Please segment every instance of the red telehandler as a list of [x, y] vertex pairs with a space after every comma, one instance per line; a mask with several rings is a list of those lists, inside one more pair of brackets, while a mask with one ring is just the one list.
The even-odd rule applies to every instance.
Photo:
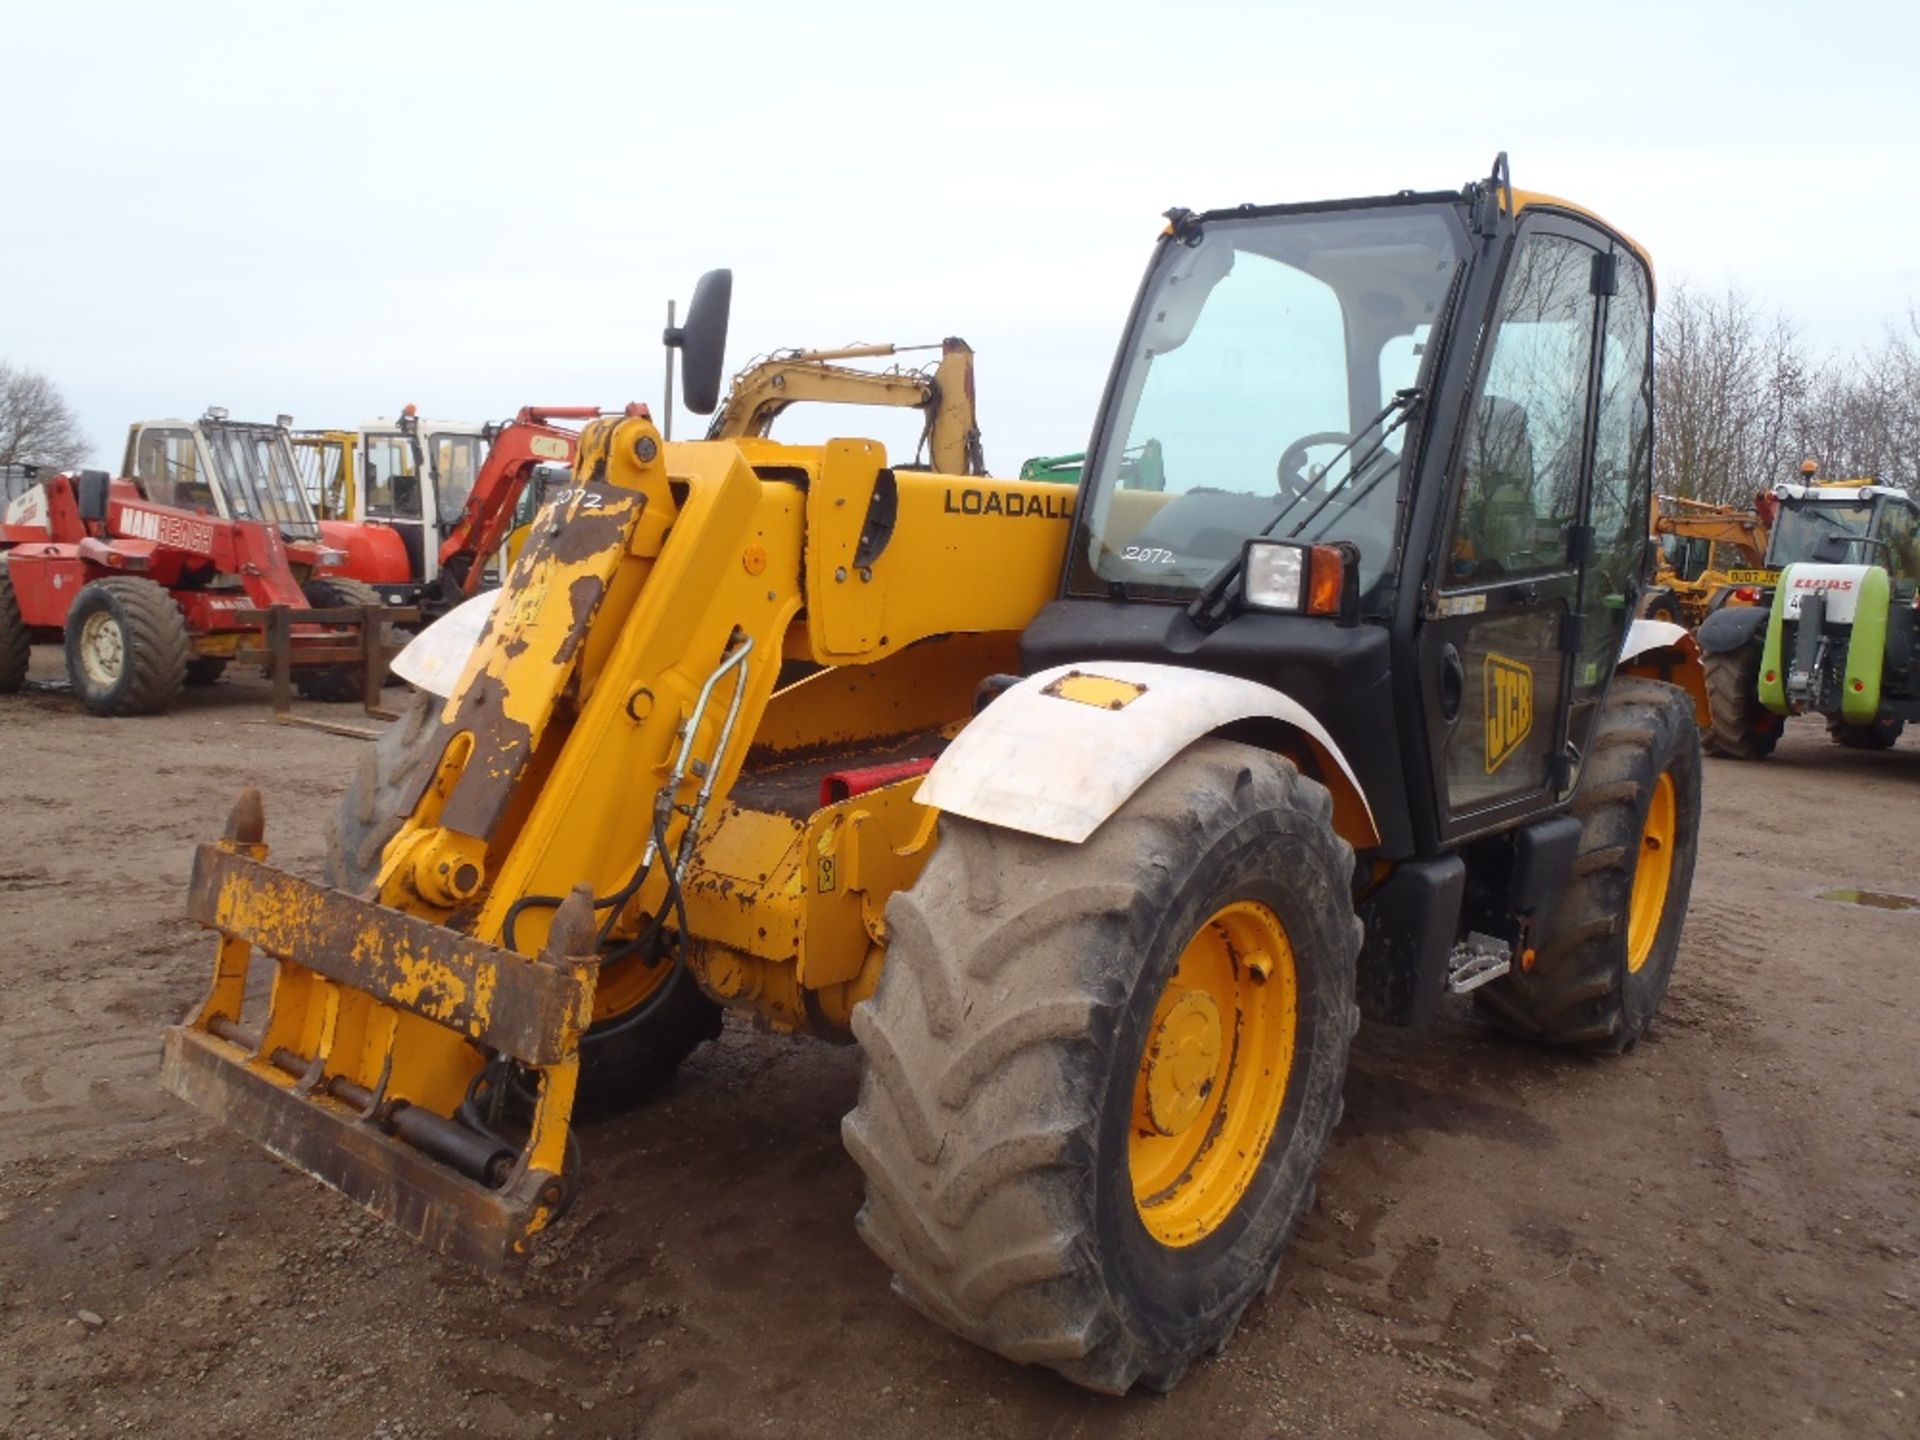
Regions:
[[[62, 641], [74, 693], [96, 714], [118, 716], [160, 713], [170, 707], [186, 683], [210, 684], [233, 661], [269, 663], [272, 644], [283, 644], [294, 683], [309, 699], [365, 699], [369, 645], [387, 646], [386, 626], [366, 634], [379, 598], [359, 582], [320, 573], [346, 558], [320, 538], [286, 539], [270, 521], [219, 513], [195, 496], [174, 494], [166, 485], [119, 478], [94, 470], [53, 473], [9, 466], [0, 521], [0, 694], [18, 691], [25, 682], [31, 643]], [[268, 613], [281, 606], [277, 630]]]

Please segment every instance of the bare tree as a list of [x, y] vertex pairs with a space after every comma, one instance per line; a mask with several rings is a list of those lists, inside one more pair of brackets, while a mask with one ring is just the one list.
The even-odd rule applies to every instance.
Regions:
[[1656, 412], [1659, 416], [1655, 456], [1655, 482], [1658, 492], [1724, 503], [1746, 504], [1754, 492], [1789, 474], [1796, 461], [1803, 402], [1813, 382], [1800, 356], [1797, 329], [1784, 315], [1763, 315], [1749, 296], [1734, 286], [1719, 295], [1704, 295], [1682, 282], [1674, 287], [1659, 314], [1656, 335]]
[[48, 376], [41, 372], [0, 361], [0, 464], [31, 463], [58, 469], [73, 469], [85, 462], [91, 448], [85, 439], [78, 420]]
[[1823, 368], [1798, 406], [1793, 438], [1802, 455], [1816, 460], [1828, 478], [1870, 477], [1920, 491], [1920, 313], [1910, 309], [1904, 326], [1889, 326], [1880, 344]]

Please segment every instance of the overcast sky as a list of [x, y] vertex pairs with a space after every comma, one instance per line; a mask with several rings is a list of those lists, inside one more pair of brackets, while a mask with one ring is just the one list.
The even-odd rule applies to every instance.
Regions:
[[1907, 0], [1806, 3], [1363, 3], [842, 4], [444, 3], [28, 3], [0, 0], [0, 357], [49, 372], [82, 416], [100, 465], [118, 465], [128, 422], [227, 406], [235, 415], [349, 427], [412, 400], [427, 414], [499, 419], [524, 403], [659, 403], [663, 305], [712, 265], [736, 272], [729, 369], [772, 347], [965, 336], [977, 349], [980, 417], [993, 470], [1084, 444], [1118, 332], [1165, 208], [1457, 187], [1509, 150], [1516, 184], [1580, 199], [1650, 246], [1663, 282], [1738, 283], [1797, 318], [1816, 352], [1870, 342], [1920, 294], [1919, 8]]

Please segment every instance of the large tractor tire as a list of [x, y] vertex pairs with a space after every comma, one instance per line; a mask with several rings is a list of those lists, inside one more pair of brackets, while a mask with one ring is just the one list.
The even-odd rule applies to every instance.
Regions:
[[1829, 719], [1827, 726], [1828, 734], [1833, 742], [1852, 749], [1871, 750], [1884, 750], [1892, 748], [1904, 733], [1905, 720], [1891, 716], [1883, 716], [1870, 724], [1858, 724]]
[[1707, 753], [1743, 760], [1764, 759], [1774, 751], [1783, 729], [1783, 720], [1759, 702], [1758, 689], [1762, 646], [1758, 638], [1737, 650], [1706, 655], [1703, 662], [1712, 724], [1704, 740]]
[[191, 650], [185, 618], [167, 590], [155, 582], [138, 577], [116, 576], [95, 580], [82, 587], [67, 615], [65, 630], [66, 664], [72, 687], [89, 711], [102, 716], [156, 715], [169, 709], [182, 691]]
[[31, 637], [23, 619], [6, 565], [0, 560], [0, 694], [12, 694], [22, 690], [27, 677], [30, 661]]
[[1311, 1205], [1321, 1161], [1339, 1115], [1349, 1043], [1358, 1023], [1353, 974], [1362, 931], [1351, 904], [1352, 851], [1332, 828], [1330, 795], [1281, 757], [1211, 739], [1188, 748], [1079, 846], [1042, 839], [947, 815], [921, 879], [888, 904], [889, 954], [874, 999], [855, 1010], [853, 1028], [867, 1059], [857, 1105], [843, 1123], [843, 1141], [867, 1178], [858, 1231], [894, 1274], [894, 1290], [934, 1321], [1015, 1361], [1045, 1364], [1093, 1390], [1169, 1389], [1196, 1358], [1222, 1349], [1249, 1303], [1272, 1285], [1285, 1247]]
[[1549, 1043], [1618, 1054], [1633, 1047], [1651, 1022], [1669, 983], [1686, 914], [1697, 852], [1701, 799], [1701, 749], [1690, 697], [1675, 687], [1644, 679], [1617, 678], [1603, 708], [1572, 807], [1583, 826], [1571, 880], [1538, 935], [1533, 959], [1474, 992], [1483, 1011], [1506, 1030]]
[[[596, 990], [595, 1021], [582, 1040], [580, 1085], [575, 1102], [575, 1114], [594, 1118], [631, 1108], [657, 1092], [698, 1045], [719, 1035], [721, 1010], [704, 995], [686, 972], [631, 959], [603, 967]], [[405, 802], [422, 770], [438, 763], [447, 741], [439, 698], [419, 692], [363, 759], [326, 831], [325, 882], [356, 895], [369, 892], [377, 878], [383, 850], [406, 816]]]
[[[360, 665], [331, 666], [298, 668], [293, 671], [294, 686], [303, 698], [317, 702], [354, 703], [364, 701], [366, 689], [364, 671]], [[385, 607], [378, 593], [365, 582], [346, 576], [325, 576], [310, 579], [301, 586], [310, 607], [317, 609], [348, 607]], [[382, 622], [382, 640], [389, 645], [395, 643], [398, 631], [392, 625]]]
[[1675, 593], [1667, 589], [1660, 589], [1651, 593], [1644, 607], [1644, 617], [1650, 620], [1668, 623], [1685, 624], [1682, 608]]

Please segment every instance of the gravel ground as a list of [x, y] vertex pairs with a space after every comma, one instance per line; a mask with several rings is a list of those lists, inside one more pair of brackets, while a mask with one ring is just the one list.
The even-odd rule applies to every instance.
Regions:
[[969, 1348], [890, 1298], [884, 1271], [852, 1234], [860, 1182], [837, 1137], [858, 1082], [858, 1051], [730, 1027], [690, 1062], [672, 1093], [641, 1113], [585, 1129], [589, 1186], [569, 1222], [518, 1282], [502, 1286], [424, 1253], [158, 1090], [158, 1035], [201, 991], [214, 947], [181, 913], [190, 846], [215, 834], [240, 787], [261, 784], [277, 862], [316, 875], [323, 821], [362, 742], [262, 723], [264, 686], [226, 681], [157, 720], [97, 721], [51, 688], [0, 700], [8, 794], [0, 903], [0, 1435], [368, 1436], [868, 1435], [1209, 1436], [1915, 1436], [1920, 1412], [1920, 915], [1815, 899], [1834, 886], [1920, 896], [1920, 735], [1881, 755], [1842, 751], [1802, 720], [1767, 764], [1709, 761], [1703, 855], [1674, 985], [1656, 1029], [1633, 1055], [1607, 1063], [1547, 1053], [1494, 1036], [1461, 1006], [1419, 1032], [1362, 1029], [1319, 1200], [1269, 1299], [1256, 1305], [1224, 1357], [1198, 1367], [1171, 1397], [1097, 1398]]

